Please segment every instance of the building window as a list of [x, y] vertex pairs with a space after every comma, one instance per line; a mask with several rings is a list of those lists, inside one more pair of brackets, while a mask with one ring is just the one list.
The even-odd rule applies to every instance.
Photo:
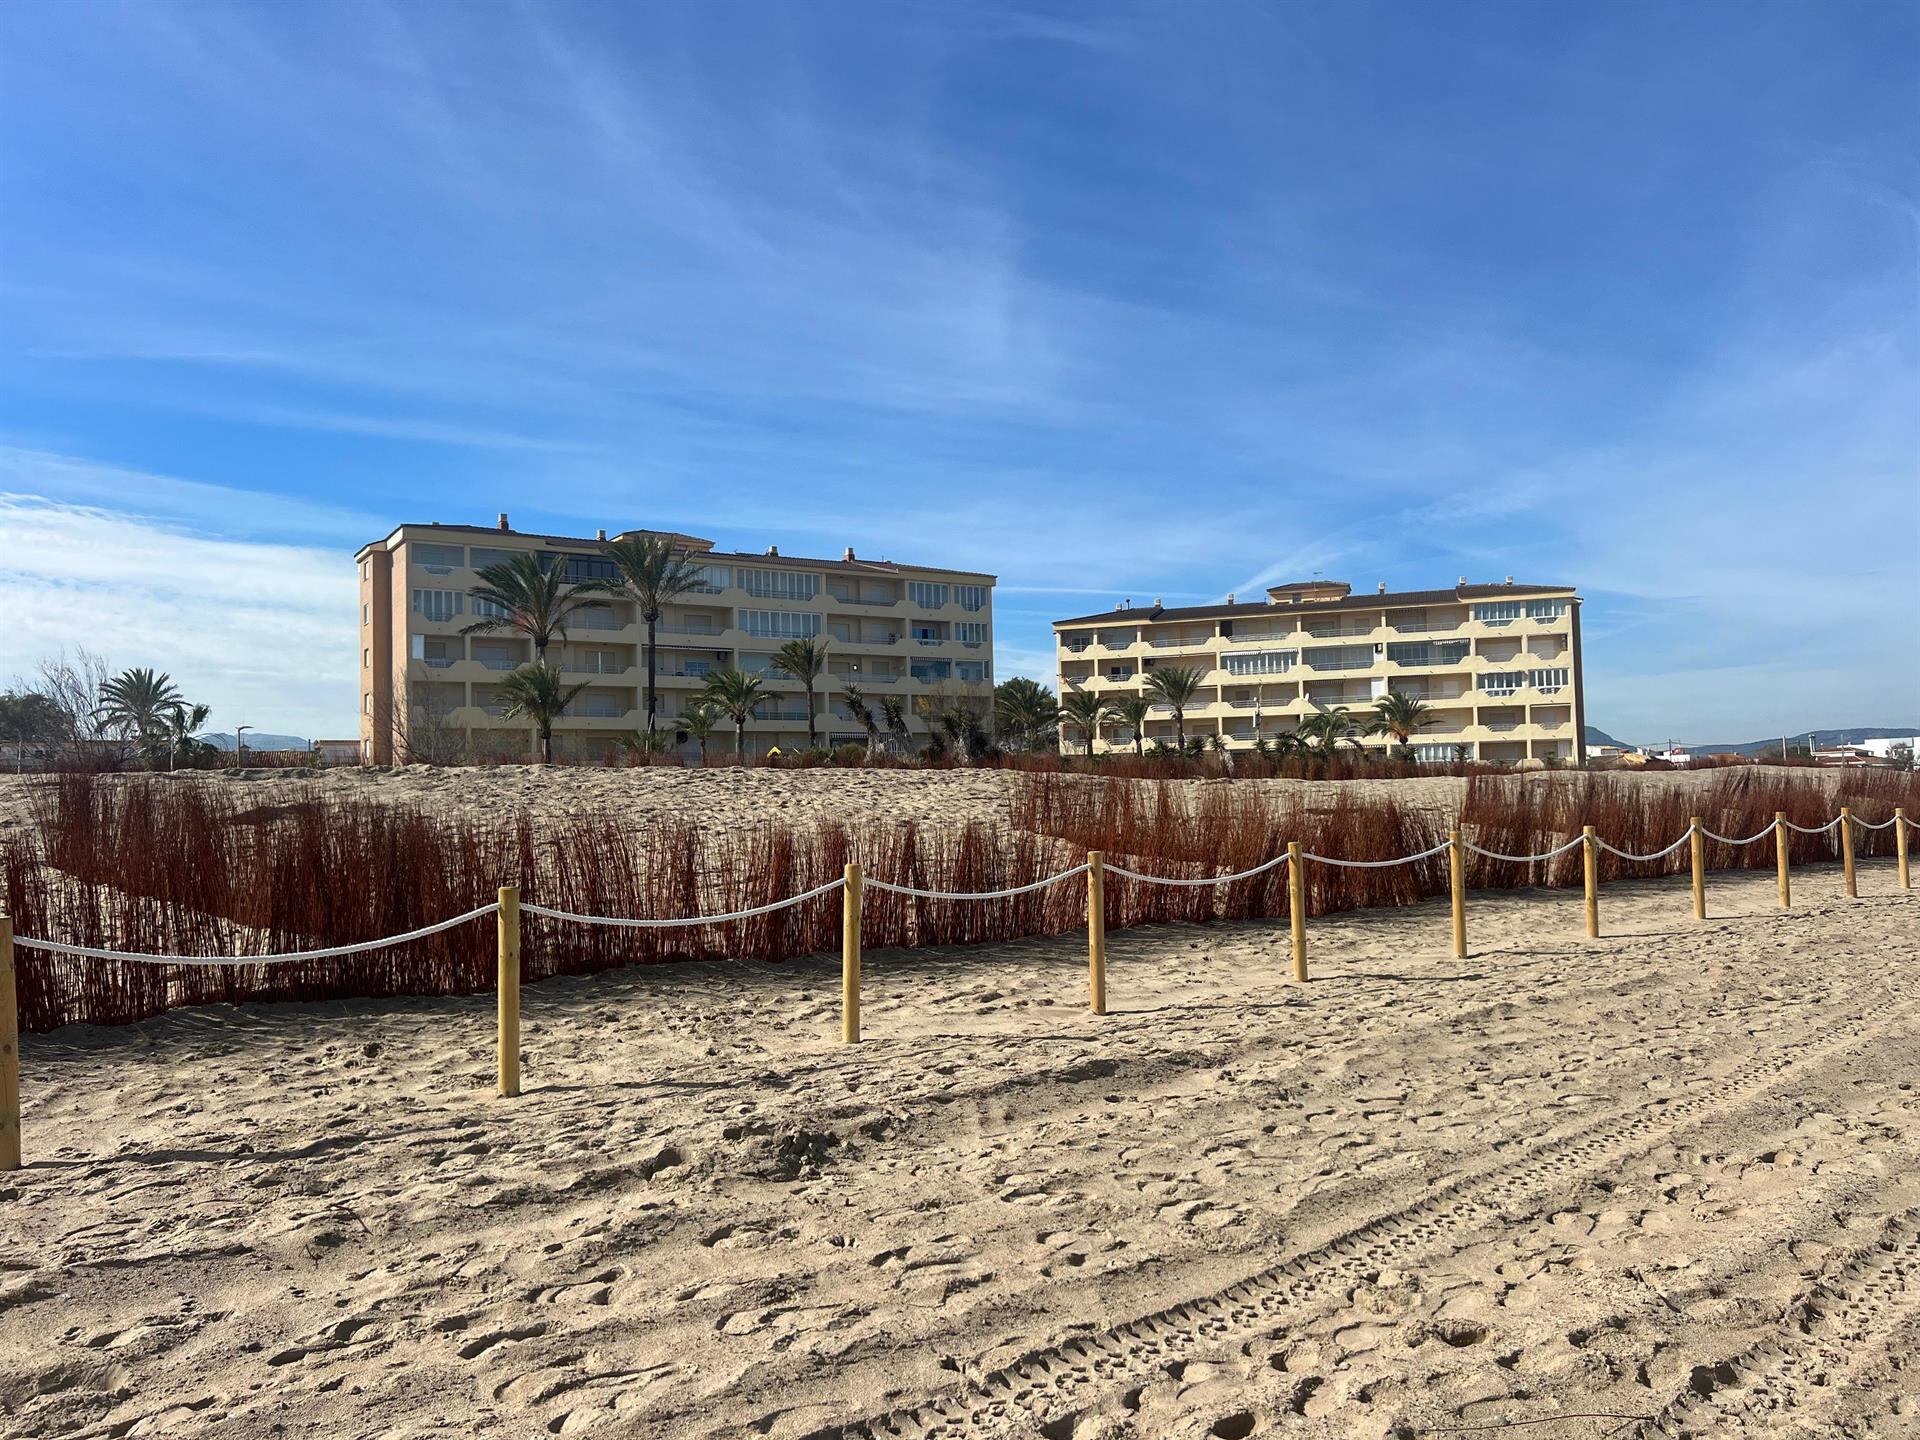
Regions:
[[409, 547], [412, 560], [415, 565], [435, 574], [447, 574], [464, 563], [465, 554], [463, 546], [416, 542]]
[[[577, 585], [591, 581], [611, 581], [620, 579], [620, 572], [612, 560], [602, 556], [570, 555], [566, 557], [565, 579], [568, 583]], [[549, 562], [543, 556], [543, 567]]]
[[690, 588], [689, 593], [719, 594], [731, 583], [732, 567], [720, 564], [702, 564], [693, 573], [697, 577], [695, 582]]
[[1536, 689], [1544, 693], [1555, 693], [1569, 683], [1570, 671], [1565, 667], [1550, 667], [1529, 671], [1531, 684]]
[[370, 716], [372, 712], [372, 696], [369, 692], [363, 695], [363, 714]]
[[936, 609], [946, 606], [950, 587], [944, 583], [909, 581], [907, 586], [909, 602], [920, 609]]
[[1517, 601], [1505, 601], [1479, 604], [1473, 605], [1473, 618], [1481, 623], [1499, 625], [1510, 623], [1519, 619], [1522, 613], [1521, 603]]
[[370, 624], [370, 606], [363, 602], [362, 611], [362, 622], [363, 627]]
[[1387, 658], [1395, 664], [1413, 667], [1432, 667], [1456, 665], [1464, 660], [1469, 650], [1469, 642], [1463, 641], [1425, 642], [1391, 643], [1387, 644]]
[[508, 607], [498, 602], [474, 596], [472, 603], [472, 613], [478, 618], [499, 621], [507, 620], [512, 615]]
[[1528, 619], [1539, 621], [1549, 621], [1558, 619], [1566, 613], [1567, 605], [1564, 600], [1535, 600], [1525, 602], [1525, 613]]
[[1464, 758], [1462, 752], [1466, 752], [1468, 747], [1463, 744], [1431, 743], [1419, 743], [1412, 746], [1413, 758], [1418, 761], [1429, 762], [1450, 762], [1458, 758]]
[[412, 591], [412, 609], [428, 621], [437, 622], [449, 621], [462, 613], [464, 596], [461, 591], [417, 588]]
[[1228, 653], [1224, 658], [1224, 667], [1228, 674], [1239, 675], [1282, 674], [1290, 671], [1295, 664], [1298, 652], [1293, 650], [1238, 653]]
[[1488, 672], [1477, 677], [1477, 688], [1486, 693], [1496, 695], [1510, 695], [1528, 683], [1529, 672], [1525, 670], [1512, 672]]
[[371, 653], [370, 649], [363, 649], [363, 669], [370, 669], [371, 661]]
[[941, 682], [950, 679], [952, 674], [952, 664], [945, 660], [917, 660], [911, 663], [910, 672], [914, 680], [928, 683]]
[[361, 579], [364, 581], [370, 581], [370, 561], [362, 561], [360, 568]]
[[953, 602], [968, 611], [978, 611], [986, 607], [988, 595], [988, 587], [975, 585], [956, 585], [952, 587]]
[[748, 593], [757, 597], [793, 600], [809, 600], [819, 592], [819, 577], [816, 573], [791, 570], [738, 567], [735, 572], [736, 584]]
[[816, 636], [821, 632], [822, 617], [818, 613], [766, 610], [745, 610], [740, 612], [742, 628], [750, 635], [762, 637], [801, 638]]
[[987, 625], [983, 622], [958, 622], [955, 627], [956, 637], [963, 645], [974, 646], [984, 644], [987, 638]]
[[968, 683], [980, 683], [986, 679], [986, 662], [961, 660], [956, 665], [956, 676], [960, 681]]

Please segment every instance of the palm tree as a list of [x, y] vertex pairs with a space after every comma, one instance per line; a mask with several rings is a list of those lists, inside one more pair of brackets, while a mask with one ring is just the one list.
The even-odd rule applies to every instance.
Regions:
[[1303, 746], [1323, 755], [1331, 754], [1342, 742], [1360, 749], [1359, 735], [1360, 727], [1346, 706], [1335, 706], [1325, 711], [1307, 716], [1298, 723], [1294, 733]]
[[1144, 728], [1151, 710], [1151, 701], [1144, 695], [1132, 694], [1123, 697], [1112, 704], [1111, 713], [1119, 722], [1128, 726], [1132, 731], [1136, 755], [1144, 756]]
[[746, 762], [744, 735], [747, 722], [761, 702], [769, 698], [762, 680], [734, 667], [728, 667], [712, 673], [707, 677], [701, 699], [710, 704], [723, 716], [731, 719], [736, 727], [736, 753], [742, 763]]
[[703, 584], [703, 563], [686, 550], [677, 547], [669, 536], [627, 535], [610, 544], [606, 552], [621, 576], [608, 590], [632, 601], [646, 628], [646, 730], [655, 734], [657, 706], [657, 627], [667, 603]]
[[478, 571], [482, 583], [469, 593], [478, 613], [483, 605], [491, 610], [463, 628], [462, 635], [509, 630], [525, 636], [532, 642], [536, 662], [544, 665], [549, 644], [555, 637], [565, 640], [568, 624], [590, 605], [597, 604], [606, 587], [603, 582], [591, 581], [576, 585], [567, 582], [564, 561], [556, 556], [545, 568], [535, 553], [524, 551]]
[[899, 743], [902, 753], [911, 753], [911, 737], [905, 707], [900, 697], [889, 695], [881, 698], [880, 705], [882, 720], [889, 736]]
[[543, 762], [552, 764], [552, 726], [588, 682], [566, 686], [558, 669], [543, 660], [521, 666], [503, 678], [498, 685], [498, 696], [507, 702], [504, 718], [526, 716], [533, 721], [542, 749]]
[[1102, 726], [1109, 717], [1109, 708], [1105, 698], [1093, 692], [1073, 690], [1058, 707], [1062, 717], [1083, 731], [1088, 757], [1092, 756], [1095, 742]]
[[204, 727], [211, 713], [211, 707], [205, 704], [188, 705], [179, 701], [165, 713], [160, 728], [150, 739], [154, 759], [163, 753], [167, 759], [169, 771], [177, 768], [177, 761], [183, 757], [191, 761], [213, 748], [197, 738], [196, 733]]
[[[1028, 677], [1015, 677], [996, 686], [994, 694], [994, 721], [996, 730], [1016, 749], [1034, 749], [1041, 736], [1057, 731], [1060, 717], [1060, 707], [1053, 693]], [[1053, 743], [1057, 747], [1057, 732]]]
[[863, 689], [856, 684], [848, 683], [842, 687], [842, 698], [852, 719], [861, 726], [867, 737], [867, 755], [870, 760], [879, 746], [881, 736], [880, 725], [873, 708]]
[[99, 721], [103, 728], [118, 732], [122, 738], [136, 739], [145, 748], [162, 729], [171, 711], [184, 703], [169, 675], [146, 668], [131, 668], [102, 685], [99, 696]]
[[935, 748], [953, 751], [964, 764], [983, 758], [989, 751], [991, 738], [981, 716], [970, 708], [963, 704], [947, 707], [933, 716], [932, 737]]
[[1365, 727], [1367, 734], [1384, 734], [1393, 737], [1403, 748], [1409, 745], [1412, 737], [1421, 729], [1438, 722], [1438, 717], [1424, 701], [1399, 691], [1391, 691], [1374, 703], [1375, 715]]
[[826, 665], [827, 641], [820, 636], [791, 640], [780, 646], [771, 659], [769, 667], [803, 684], [806, 698], [809, 749], [818, 749], [814, 683]]
[[703, 766], [707, 759], [709, 738], [723, 717], [717, 708], [706, 697], [696, 697], [683, 711], [680, 722], [681, 726], [697, 744]]
[[1188, 667], [1170, 666], [1155, 669], [1146, 679], [1146, 687], [1172, 708], [1175, 720], [1177, 747], [1183, 751], [1185, 747], [1184, 710], [1193, 700], [1201, 685], [1201, 673]]

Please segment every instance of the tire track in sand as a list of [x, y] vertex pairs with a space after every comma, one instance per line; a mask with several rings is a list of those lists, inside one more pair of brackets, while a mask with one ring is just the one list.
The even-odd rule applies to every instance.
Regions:
[[1818, 1028], [1687, 1097], [1654, 1099], [1635, 1111], [1594, 1122], [1558, 1139], [1542, 1142], [1509, 1162], [1455, 1180], [1411, 1204], [1374, 1219], [1314, 1249], [1204, 1297], [1175, 1305], [1105, 1331], [1029, 1353], [954, 1393], [914, 1406], [809, 1432], [802, 1440], [960, 1440], [988, 1422], [1073, 1414], [1127, 1383], [1144, 1379], [1203, 1346], [1220, 1346], [1238, 1333], [1266, 1330], [1301, 1306], [1338, 1294], [1384, 1266], [1394, 1265], [1452, 1237], [1496, 1222], [1568, 1178], [1601, 1169], [1656, 1142], [1683, 1122], [1703, 1118], [1755, 1098], [1799, 1064], [1902, 1021], [1893, 986], [1883, 986], [1841, 1019]]

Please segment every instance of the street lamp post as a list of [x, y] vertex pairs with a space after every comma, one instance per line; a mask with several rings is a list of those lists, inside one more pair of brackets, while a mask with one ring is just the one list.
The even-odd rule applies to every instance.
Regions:
[[244, 742], [243, 738], [245, 730], [256, 727], [246, 725], [236, 725], [236, 763], [244, 762]]

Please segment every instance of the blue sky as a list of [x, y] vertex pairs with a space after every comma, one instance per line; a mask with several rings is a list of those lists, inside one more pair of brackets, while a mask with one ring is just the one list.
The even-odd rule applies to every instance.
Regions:
[[405, 520], [488, 522], [503, 508], [523, 530], [674, 526], [741, 548], [886, 556], [996, 571], [999, 673], [1050, 676], [1049, 621], [1131, 597], [1192, 603], [1319, 571], [1369, 589], [1505, 577], [1576, 583], [1585, 597], [1589, 719], [1629, 739], [1743, 739], [1789, 729], [1920, 720], [1920, 102], [1920, 6], [1894, 3], [1185, 5], [360, 3], [12, 3], [0, 25], [0, 680], [73, 643], [170, 670], [228, 726], [351, 735], [356, 701], [352, 549]]

